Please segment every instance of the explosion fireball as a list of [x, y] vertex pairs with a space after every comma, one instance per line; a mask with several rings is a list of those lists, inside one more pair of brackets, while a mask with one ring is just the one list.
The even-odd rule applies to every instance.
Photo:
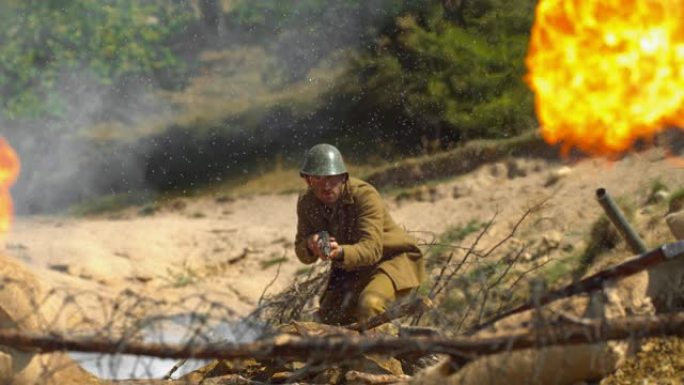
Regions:
[[15, 151], [9, 145], [6, 141], [0, 138], [0, 235], [5, 234], [9, 228], [13, 213], [13, 209], [11, 197], [9, 189], [16, 180], [19, 174], [20, 166], [19, 159]]
[[535, 93], [535, 106], [544, 139], [551, 144], [561, 143], [564, 153], [575, 147], [591, 154], [602, 155], [616, 155], [628, 149], [639, 139], [650, 140], [656, 134], [669, 127], [684, 127], [684, 18], [684, 2], [680, 0], [539, 0], [526, 61], [528, 72], [526, 80]]

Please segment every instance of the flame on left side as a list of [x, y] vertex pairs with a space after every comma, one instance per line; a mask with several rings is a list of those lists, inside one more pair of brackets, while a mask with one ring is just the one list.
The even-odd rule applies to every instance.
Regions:
[[4, 235], [9, 229], [13, 213], [13, 206], [9, 189], [16, 180], [19, 174], [20, 166], [19, 159], [16, 153], [8, 143], [4, 139], [0, 138], [0, 236]]

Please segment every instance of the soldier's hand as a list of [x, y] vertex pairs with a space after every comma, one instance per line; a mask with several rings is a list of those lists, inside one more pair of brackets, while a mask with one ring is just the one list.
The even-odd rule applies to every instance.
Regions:
[[311, 253], [315, 256], [319, 258], [324, 259], [325, 257], [319, 248], [318, 245], [319, 236], [318, 233], [313, 233], [308, 237], [307, 242], [307, 247]]
[[335, 240], [330, 242], [331, 249], [330, 256], [329, 260], [343, 260], [343, 250], [342, 245], [338, 244]]
[[326, 257], [320, 248], [318, 243], [319, 239], [318, 233], [314, 233], [309, 236], [307, 240], [307, 246], [311, 253], [322, 260], [328, 260], [341, 259], [343, 253], [342, 248], [336, 241], [334, 237], [330, 237], [330, 256]]

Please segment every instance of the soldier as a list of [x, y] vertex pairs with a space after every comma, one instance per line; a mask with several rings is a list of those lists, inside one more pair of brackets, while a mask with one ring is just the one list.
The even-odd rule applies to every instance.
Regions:
[[[297, 208], [298, 221], [295, 248], [297, 257], [305, 264], [311, 264], [320, 259], [332, 263], [328, 285], [322, 297], [318, 316], [323, 323], [343, 325], [367, 319], [385, 311], [391, 302], [406, 296], [425, 278], [424, 257], [413, 239], [392, 220], [376, 188], [365, 182], [349, 176], [338, 148], [328, 144], [317, 144], [306, 152], [300, 172], [308, 187], [299, 197]], [[322, 231], [329, 233], [329, 244], [321, 244]]]

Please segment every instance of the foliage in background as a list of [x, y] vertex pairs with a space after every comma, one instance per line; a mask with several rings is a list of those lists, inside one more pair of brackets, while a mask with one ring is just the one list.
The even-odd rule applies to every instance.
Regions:
[[417, 13], [408, 13], [399, 18], [394, 29], [379, 39], [373, 50], [357, 57], [352, 63], [347, 75], [334, 92], [340, 108], [351, 118], [347, 123], [352, 127], [384, 140], [396, 140], [405, 146], [411, 143], [426, 146], [431, 141], [444, 148], [456, 142], [476, 138], [507, 137], [521, 132], [534, 124], [532, 94], [522, 81], [525, 70], [524, 61], [535, 2], [528, 0], [504, 1], [490, 0], [486, 1], [463, 1], [451, 6], [434, 2]]
[[106, 85], [128, 76], [135, 76], [155, 78], [164, 71], [175, 71], [181, 64], [165, 43], [170, 36], [180, 30], [192, 15], [185, 2], [169, 2], [161, 0], [65, 0], [51, 1], [28, 0], [22, 1], [4, 2], [0, 7], [0, 103], [1, 115], [9, 118], [31, 116], [58, 115], [63, 108], [64, 99], [72, 90], [61, 88], [64, 78], [76, 74], [89, 77], [93, 81]]
[[[23, 116], [62, 118], [61, 124], [34, 123], [35, 128], [55, 127], [44, 135], [47, 148], [60, 141], [67, 127], [93, 123], [92, 127], [78, 128], [79, 142], [89, 142], [95, 150], [81, 152], [67, 159], [75, 176], [92, 175], [92, 185], [64, 184], [68, 177], [53, 178], [54, 169], [37, 176], [40, 164], [30, 164], [15, 190], [23, 192], [27, 181], [39, 181], [30, 186], [32, 191], [63, 191], [64, 200], [31, 202], [33, 212], [65, 207], [68, 199], [88, 199], [95, 196], [144, 191], [191, 191], [203, 185], [244, 178], [254, 172], [270, 171], [279, 156], [287, 166], [297, 164], [303, 149], [322, 140], [339, 146], [352, 163], [384, 162], [454, 147], [468, 139], [509, 137], [533, 125], [531, 95], [522, 82], [525, 48], [533, 14], [533, 0], [442, 1], [385, 0], [325, 2], [321, 0], [295, 0], [232, 1], [228, 8], [219, 9], [221, 28], [216, 35], [199, 33], [196, 1], [70, 0], [44, 1], [6, 2], [0, 5], [0, 23], [6, 27], [0, 34], [0, 117]], [[164, 83], [166, 77], [185, 87], [136, 99], [119, 91], [118, 84], [152, 85]], [[78, 89], [85, 78], [114, 91], [105, 98]], [[432, 171], [454, 167], [450, 162], [433, 162], [423, 179], [439, 176]], [[40, 153], [33, 139], [16, 148], [21, 153]], [[89, 110], [74, 100], [77, 93], [95, 105]], [[66, 103], [80, 114], [78, 122], [63, 108]], [[190, 64], [182, 76], [172, 76], [183, 69], [180, 57]], [[470, 158], [485, 158], [492, 153], [486, 149]], [[24, 135], [10, 125], [13, 137]], [[143, 122], [146, 127], [122, 127]], [[20, 202], [20, 211], [30, 206]], [[135, 115], [127, 107], [139, 108]]]
[[238, 30], [247, 30], [256, 36], [261, 36], [262, 43], [273, 54], [279, 58], [279, 63], [271, 70], [286, 82], [305, 79], [308, 71], [320, 61], [340, 50], [351, 48], [364, 47], [372, 43], [384, 28], [401, 12], [418, 8], [424, 2], [417, 0], [347, 0], [343, 1], [299, 0], [266, 0], [262, 1], [242, 0], [236, 3], [227, 15], [230, 24]]

